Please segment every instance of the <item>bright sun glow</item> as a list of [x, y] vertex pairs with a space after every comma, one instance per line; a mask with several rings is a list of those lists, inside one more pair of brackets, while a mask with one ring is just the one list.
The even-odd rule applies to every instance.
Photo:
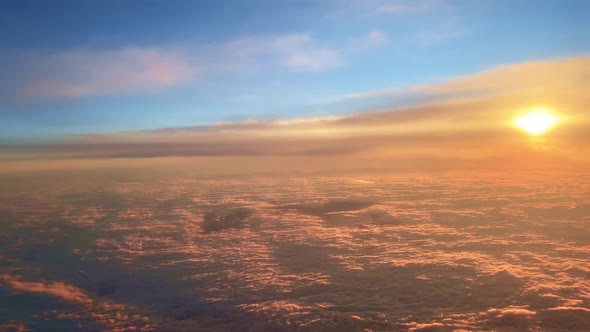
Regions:
[[520, 128], [531, 134], [535, 135], [539, 135], [544, 133], [552, 127], [556, 123], [557, 119], [548, 109], [535, 109], [530, 111], [526, 114], [516, 119], [515, 124]]

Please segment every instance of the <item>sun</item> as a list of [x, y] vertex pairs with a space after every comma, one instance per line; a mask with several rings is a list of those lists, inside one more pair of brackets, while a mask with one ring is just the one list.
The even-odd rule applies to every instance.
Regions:
[[554, 126], [557, 121], [556, 116], [552, 115], [550, 109], [540, 108], [534, 108], [536, 109], [531, 109], [528, 113], [516, 119], [515, 122], [516, 126], [533, 135], [539, 135], [547, 132], [550, 128]]

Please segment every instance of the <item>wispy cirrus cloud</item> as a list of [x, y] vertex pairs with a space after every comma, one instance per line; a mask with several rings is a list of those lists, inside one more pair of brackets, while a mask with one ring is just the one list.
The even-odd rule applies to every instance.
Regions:
[[[146, 48], [132, 47], [110, 50], [72, 50], [39, 52], [32, 54], [14, 54], [0, 65], [0, 70], [14, 73], [12, 80], [0, 82], [0, 97], [20, 100], [54, 98], [69, 98], [137, 93], [150, 93], [185, 84], [196, 80], [239, 71], [285, 70], [291, 72], [304, 72], [321, 71], [340, 67], [345, 65], [343, 50], [333, 47], [321, 46], [310, 34], [285, 34], [272, 36], [254, 36], [239, 38], [206, 46], [187, 46], [175, 48]], [[380, 38], [376, 34], [373, 39]]]
[[[209, 126], [169, 128], [146, 131], [72, 137], [39, 145], [4, 147], [4, 159], [18, 160], [19, 155], [54, 159], [65, 158], [85, 159], [175, 157], [263, 157], [341, 158], [341, 162], [371, 161], [411, 160], [416, 164], [431, 165], [433, 160], [460, 167], [472, 162], [481, 167], [494, 164], [488, 160], [495, 160], [499, 163], [528, 162], [532, 160], [541, 164], [564, 165], [588, 162], [589, 121], [585, 113], [590, 101], [582, 88], [588, 84], [588, 56], [550, 61], [529, 62], [501, 67], [477, 74], [449, 79], [441, 83], [396, 90], [376, 91], [343, 96], [341, 101], [400, 96], [411, 94], [422, 97], [423, 103], [415, 106], [392, 108], [343, 116], [263, 121], [252, 120], [240, 123], [221, 123]], [[552, 138], [541, 145], [531, 140], [509, 123], [521, 112], [540, 104], [558, 109], [560, 124], [546, 136]], [[406, 155], [421, 155], [420, 163]]]
[[427, 12], [443, 8], [448, 8], [452, 7], [448, 0], [328, 0], [327, 2], [332, 4], [337, 10], [350, 9], [367, 13], [384, 14], [405, 14]]
[[459, 38], [469, 33], [469, 29], [465, 27], [460, 16], [457, 11], [456, 6], [447, 0], [425, 0], [421, 1], [403, 0], [384, 0], [371, 3], [373, 9], [376, 14], [389, 15], [402, 15], [406, 16], [423, 15], [435, 15], [432, 19], [428, 19], [426, 24], [413, 33], [411, 38], [417, 44], [423, 46], [430, 46], [442, 44]]
[[120, 50], [96, 52], [86, 51], [76, 51], [36, 55], [27, 58], [23, 66], [28, 65], [28, 69], [24, 68], [29, 79], [22, 84], [17, 96], [21, 98], [42, 97], [75, 97], [136, 92], [150, 92], [184, 83], [190, 80], [199, 73], [199, 68], [192, 63], [182, 51], [166, 51], [155, 48], [126, 48]]
[[409, 0], [389, 0], [380, 2], [376, 9], [377, 13], [397, 14], [415, 12], [421, 12], [434, 10], [449, 5], [443, 0], [425, 0], [421, 1]]
[[370, 45], [379, 45], [384, 43], [388, 40], [387, 39], [386, 33], [381, 30], [377, 29], [374, 29], [369, 32], [367, 36], [367, 40]]
[[579, 87], [589, 85], [590, 69], [590, 57], [582, 56], [555, 60], [535, 61], [500, 66], [473, 74], [449, 78], [437, 83], [398, 88], [389, 88], [377, 90], [352, 93], [335, 97], [328, 100], [333, 102], [338, 101], [355, 100], [379, 98], [390, 98], [394, 99], [401, 96], [414, 95], [429, 99], [448, 98], [490, 97], [511, 94], [520, 94], [531, 93], [540, 94], [546, 92], [548, 97], [558, 91], [569, 91], [569, 93], [576, 94], [580, 92]]
[[351, 42], [350, 49], [355, 51], [359, 50], [363, 50], [377, 47], [382, 46], [388, 42], [388, 35], [384, 30], [374, 28], [369, 31], [365, 34], [359, 37], [352, 40]]
[[342, 52], [338, 49], [319, 46], [317, 42], [308, 34], [288, 34], [288, 35], [269, 37], [248, 37], [234, 40], [224, 45], [224, 49], [230, 56], [245, 59], [250, 59], [260, 57], [271, 57], [276, 64], [285, 66], [289, 69], [299, 71], [318, 71], [342, 66], [345, 63]]

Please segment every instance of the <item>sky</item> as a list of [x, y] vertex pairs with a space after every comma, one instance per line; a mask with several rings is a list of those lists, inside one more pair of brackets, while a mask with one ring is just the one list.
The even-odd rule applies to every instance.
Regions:
[[[588, 98], [583, 86], [588, 86], [590, 41], [589, 2], [580, 0], [559, 1], [353, 0], [255, 1], [0, 1], [0, 160], [39, 158], [127, 158], [241, 156], [314, 156], [355, 155], [359, 152], [382, 157], [392, 152], [440, 158], [502, 155], [559, 151], [577, 160], [585, 153]], [[508, 123], [515, 116], [533, 107], [548, 107], [560, 114], [560, 126], [551, 134], [555, 137], [542, 146], [520, 137]]]
[[0, 0], [0, 330], [182, 330], [413, 331], [590, 331], [590, 0]]
[[[0, 83], [0, 129], [3, 138], [21, 139], [71, 134], [124, 131], [201, 125], [257, 119], [296, 118], [349, 113], [384, 106], [383, 101], [366, 100], [352, 104], [336, 102], [343, 95], [431, 83], [488, 69], [499, 65], [585, 54], [590, 49], [589, 22], [584, 16], [590, 9], [588, 1], [462, 1], [440, 0], [410, 1], [382, 0], [230, 1], [4, 1], [0, 2], [0, 70], [3, 74]], [[390, 105], [412, 102], [411, 98], [401, 98]]]

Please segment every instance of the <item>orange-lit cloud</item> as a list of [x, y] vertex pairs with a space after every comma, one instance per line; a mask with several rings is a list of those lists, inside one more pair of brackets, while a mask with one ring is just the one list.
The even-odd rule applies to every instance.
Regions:
[[[405, 92], [421, 95], [425, 102], [418, 106], [360, 113], [347, 116], [267, 121], [248, 121], [241, 123], [222, 123], [210, 126], [175, 128], [113, 134], [76, 136], [43, 144], [4, 148], [3, 160], [42, 157], [48, 159], [91, 158], [202, 157], [263, 157], [348, 158], [381, 162], [395, 160], [397, 164], [429, 164], [428, 160], [448, 161], [442, 164], [472, 165], [489, 164], [491, 159], [502, 163], [519, 163], [534, 159], [542, 164], [569, 164], [588, 161], [590, 134], [590, 119], [585, 111], [590, 101], [584, 90], [590, 76], [590, 57], [580, 57], [553, 61], [531, 62], [501, 67], [473, 75], [451, 79], [439, 84], [410, 88]], [[535, 105], [545, 105], [555, 109], [560, 120], [558, 125], [544, 136], [534, 139], [513, 127], [513, 118]], [[390, 94], [390, 90], [345, 96], [349, 99], [369, 98]]]
[[22, 281], [20, 277], [14, 275], [4, 274], [0, 276], [0, 281], [4, 286], [13, 291], [29, 293], [35, 293], [58, 298], [66, 302], [81, 304], [91, 303], [92, 300], [84, 291], [77, 287], [60, 282], [42, 283], [44, 282], [30, 282]]
[[355, 93], [334, 98], [334, 102], [339, 99], [346, 100], [362, 99], [382, 97], [396, 97], [411, 94], [419, 95], [429, 99], [451, 98], [485, 97], [518, 94], [539, 94], [546, 93], [549, 97], [565, 93], [581, 95], [586, 93], [581, 86], [589, 84], [590, 64], [590, 57], [586, 56], [561, 59], [562, 60], [533, 61], [501, 66], [474, 74], [448, 79], [436, 84], [413, 86], [408, 88], [388, 89]]

